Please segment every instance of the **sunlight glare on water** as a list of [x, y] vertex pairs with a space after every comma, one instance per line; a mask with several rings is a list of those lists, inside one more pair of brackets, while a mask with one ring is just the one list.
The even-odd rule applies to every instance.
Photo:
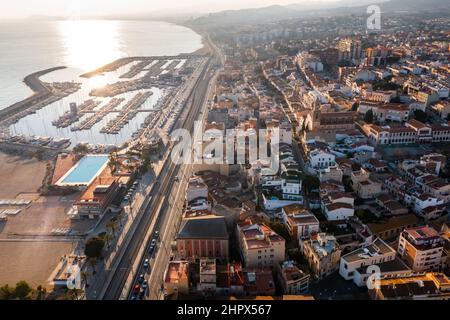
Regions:
[[121, 49], [120, 28], [121, 21], [107, 21], [91, 20], [89, 21], [77, 20], [58, 21], [58, 31], [60, 32], [66, 54], [64, 58], [66, 65], [72, 67], [80, 69], [84, 71], [90, 71], [98, 67], [111, 62], [123, 56]]

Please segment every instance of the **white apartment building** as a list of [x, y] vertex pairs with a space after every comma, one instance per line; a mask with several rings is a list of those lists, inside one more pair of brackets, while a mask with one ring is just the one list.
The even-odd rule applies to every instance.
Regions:
[[308, 156], [311, 168], [316, 169], [324, 169], [336, 165], [335, 159], [336, 159], [335, 155], [331, 153], [324, 150], [316, 149], [310, 152]]
[[396, 256], [396, 251], [388, 245], [381, 239], [377, 238], [376, 240], [371, 243], [371, 244], [353, 251], [341, 257], [340, 263], [339, 274], [346, 280], [353, 280], [355, 273], [357, 269], [386, 262], [393, 261]]

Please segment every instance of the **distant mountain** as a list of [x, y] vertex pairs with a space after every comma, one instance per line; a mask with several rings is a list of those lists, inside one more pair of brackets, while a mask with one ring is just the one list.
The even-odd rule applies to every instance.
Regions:
[[379, 4], [390, 0], [343, 0], [334, 2], [330, 2], [323, 0], [313, 0], [303, 3], [297, 3], [285, 6], [288, 8], [300, 11], [324, 10], [337, 8], [366, 6], [372, 4]]
[[277, 5], [270, 6], [261, 8], [255, 8], [236, 10], [230, 10], [222, 11], [215, 13], [211, 13], [202, 17], [197, 18], [194, 23], [197, 24], [208, 24], [212, 23], [218, 25], [226, 24], [243, 23], [250, 23], [260, 21], [268, 21], [276, 19], [277, 20], [281, 17], [288, 18], [297, 17], [299, 13], [295, 10], [287, 7]]
[[306, 15], [325, 15], [329, 16], [335, 14], [365, 14], [368, 5], [375, 4], [379, 5], [382, 12], [386, 13], [397, 12], [419, 12], [424, 11], [431, 12], [436, 12], [449, 11], [449, 0], [344, 0], [333, 2], [329, 2], [322, 0], [312, 0], [307, 2], [283, 6], [277, 5], [268, 7], [237, 10], [231, 10], [208, 14], [188, 22], [192, 25], [206, 25], [223, 26], [237, 24], [249, 24], [259, 22], [270, 22], [293, 18], [300, 18]]
[[450, 7], [450, 0], [392, 0], [381, 5], [382, 11], [439, 11], [443, 9], [448, 11]]

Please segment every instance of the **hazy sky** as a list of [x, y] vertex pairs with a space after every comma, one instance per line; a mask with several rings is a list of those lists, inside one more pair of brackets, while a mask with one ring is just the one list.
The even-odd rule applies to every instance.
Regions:
[[171, 10], [179, 12], [211, 12], [228, 9], [238, 9], [252, 7], [260, 7], [275, 4], [283, 5], [293, 3], [299, 3], [303, 1], [310, 3], [314, 1], [337, 1], [335, 0], [15, 0], [11, 1], [2, 1], [0, 13], [0, 18], [25, 18], [31, 15], [46, 15], [71, 16], [76, 15], [79, 11], [81, 16], [86, 15], [99, 15], [122, 14], [144, 13], [163, 10]]

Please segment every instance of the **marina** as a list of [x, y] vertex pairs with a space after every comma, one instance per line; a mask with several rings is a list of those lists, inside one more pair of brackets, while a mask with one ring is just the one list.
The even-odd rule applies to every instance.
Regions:
[[141, 107], [141, 106], [153, 93], [151, 91], [143, 93], [138, 93], [133, 99], [128, 102], [120, 112], [120, 114], [114, 119], [109, 122], [105, 127], [100, 130], [101, 133], [114, 134], [118, 134], [123, 127], [125, 125], [133, 118], [135, 117], [138, 111], [137, 109]]
[[97, 123], [109, 112], [117, 108], [125, 99], [123, 98], [113, 98], [109, 103], [104, 106], [97, 112], [90, 116], [86, 119], [84, 120], [78, 125], [71, 128], [72, 131], [86, 130], [90, 129]]
[[3, 118], [3, 124], [7, 124], [10, 125], [18, 122], [22, 118], [28, 115], [36, 113], [37, 111], [50, 104], [58, 101], [78, 91], [81, 87], [81, 83], [69, 82], [55, 82], [51, 83], [42, 83], [42, 85], [45, 89], [21, 102], [15, 104], [5, 109], [0, 111], [0, 118]]
[[134, 77], [144, 70], [144, 68], [148, 66], [149, 65], [151, 61], [142, 61], [132, 66], [129, 71], [121, 75], [120, 78], [132, 78]]
[[183, 99], [179, 98], [182, 93], [188, 92], [197, 71], [207, 59], [201, 55], [181, 55], [179, 56], [144, 57], [130, 57], [117, 60], [88, 74], [84, 74], [70, 82], [59, 81], [68, 74], [58, 70], [52, 75], [47, 74], [41, 79], [35, 80], [48, 87], [50, 83], [57, 89], [66, 84], [77, 89], [64, 91], [66, 95], [56, 101], [34, 105], [13, 115], [15, 122], [7, 121], [0, 122], [2, 140], [11, 143], [36, 147], [61, 148], [74, 147], [82, 142], [94, 149], [104, 150], [103, 146], [119, 146], [126, 142], [142, 141], [157, 134], [169, 134], [184, 104]]
[[77, 107], [76, 103], [71, 103], [71, 110], [67, 111], [63, 116], [52, 122], [53, 125], [59, 128], [64, 128], [68, 127], [78, 121], [82, 115], [86, 113], [91, 112], [97, 107], [101, 104], [101, 101], [97, 101], [92, 99], [86, 101], [78, 107]]

